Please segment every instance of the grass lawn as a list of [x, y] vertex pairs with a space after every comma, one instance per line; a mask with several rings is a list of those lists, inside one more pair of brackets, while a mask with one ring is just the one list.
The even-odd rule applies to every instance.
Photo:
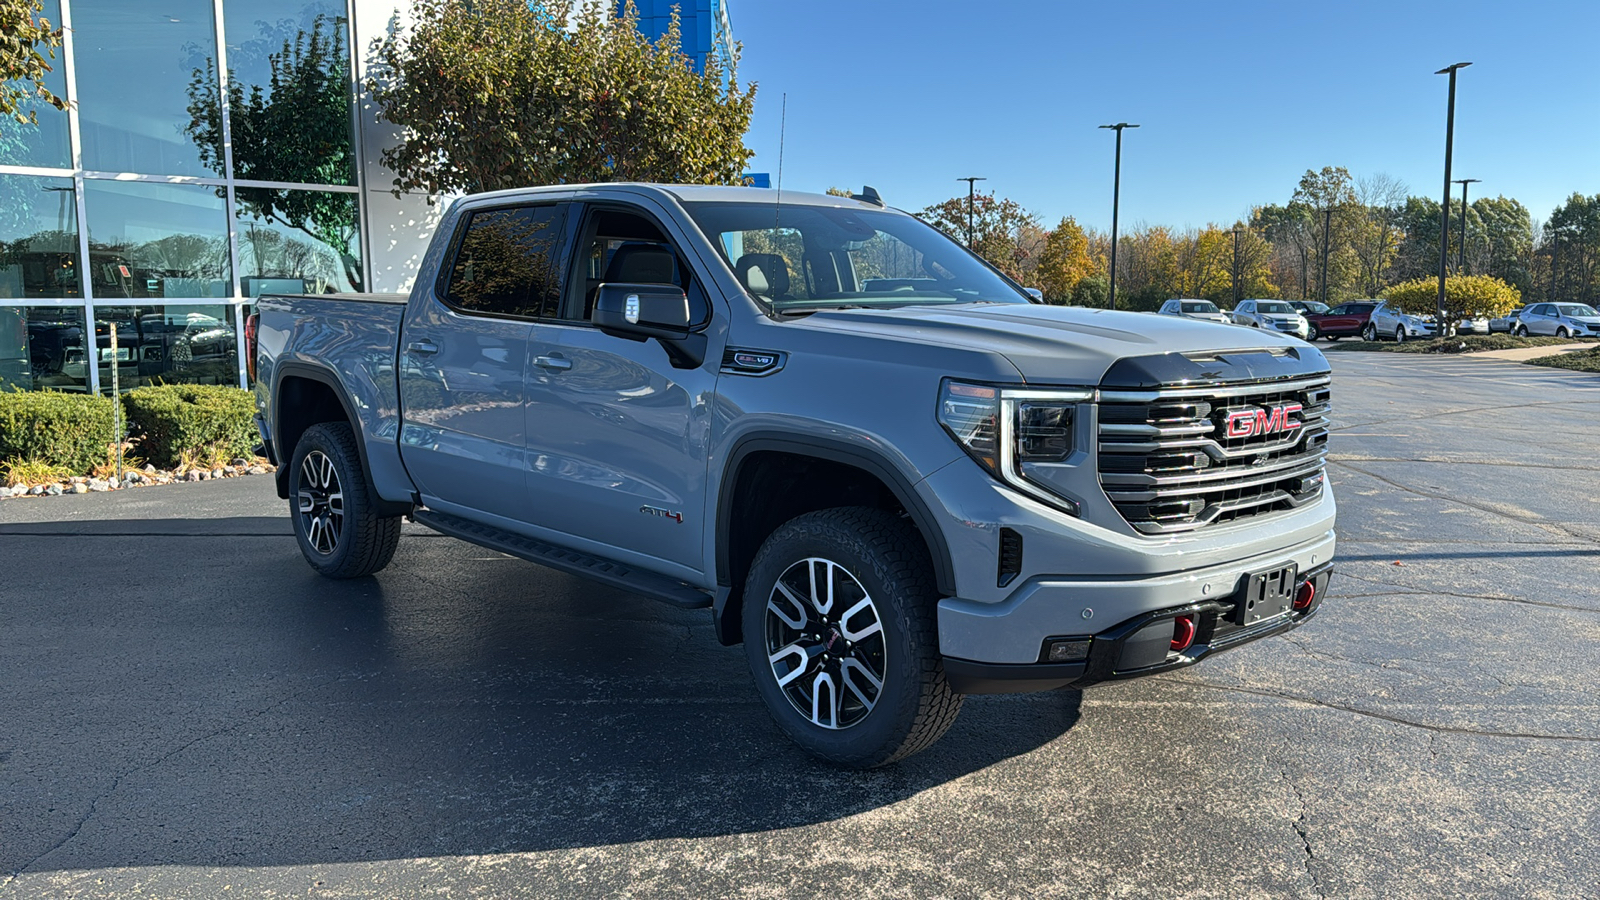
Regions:
[[1586, 372], [1600, 373], [1600, 346], [1586, 350], [1557, 354], [1528, 360], [1526, 364], [1567, 369]]
[[1320, 349], [1338, 351], [1365, 351], [1415, 353], [1464, 353], [1590, 342], [1595, 339], [1579, 339], [1548, 337], [1528, 337], [1524, 338], [1503, 334], [1472, 335], [1430, 340], [1412, 340], [1401, 343], [1386, 341], [1373, 342], [1340, 340], [1332, 342], [1323, 341], [1316, 344]]

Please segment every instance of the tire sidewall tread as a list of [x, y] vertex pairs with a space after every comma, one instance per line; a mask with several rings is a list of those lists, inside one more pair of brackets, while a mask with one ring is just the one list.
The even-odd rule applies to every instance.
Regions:
[[[364, 476], [355, 435], [347, 422], [325, 423], [309, 426], [296, 445], [289, 474], [290, 509], [294, 532], [302, 553], [309, 565], [324, 577], [343, 579], [366, 576], [383, 569], [391, 560], [398, 544], [401, 522], [400, 517], [380, 517], [374, 511], [373, 493]], [[333, 462], [344, 498], [344, 524], [334, 553], [326, 555], [314, 551], [303, 529], [297, 503], [301, 465], [307, 455], [320, 450]]]

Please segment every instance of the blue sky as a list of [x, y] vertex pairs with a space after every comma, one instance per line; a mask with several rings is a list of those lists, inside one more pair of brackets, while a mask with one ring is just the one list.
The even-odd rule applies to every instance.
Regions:
[[727, 0], [734, 33], [744, 48], [740, 77], [760, 84], [748, 145], [757, 152], [749, 171], [779, 172], [780, 106], [788, 93], [783, 186], [802, 191], [873, 184], [890, 205], [913, 210], [965, 192], [957, 176], [987, 176], [980, 186], [1023, 203], [1052, 226], [1064, 214], [1106, 231], [1111, 217], [1113, 134], [1095, 126], [1124, 120], [1142, 125], [1124, 136], [1121, 221], [1179, 226], [1230, 223], [1255, 203], [1286, 202], [1305, 169], [1342, 164], [1356, 177], [1382, 172], [1406, 182], [1412, 194], [1441, 195], [1447, 78], [1431, 73], [1458, 60], [1475, 63], [1459, 74], [1453, 178], [1480, 178], [1470, 196], [1515, 196], [1541, 220], [1570, 193], [1600, 194], [1600, 63], [1591, 58], [1600, 30], [1600, 0], [1561, 2], [1258, 2], [1208, 3], [903, 0]]

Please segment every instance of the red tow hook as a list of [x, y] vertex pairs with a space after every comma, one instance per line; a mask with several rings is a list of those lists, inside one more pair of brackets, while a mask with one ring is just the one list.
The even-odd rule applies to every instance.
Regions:
[[1295, 610], [1304, 610], [1309, 608], [1316, 596], [1316, 590], [1314, 582], [1310, 580], [1305, 580], [1299, 585], [1292, 605]]
[[1193, 615], [1182, 615], [1174, 618], [1174, 636], [1171, 641], [1170, 646], [1172, 651], [1181, 652], [1187, 649], [1193, 644], [1196, 634], [1196, 623]]

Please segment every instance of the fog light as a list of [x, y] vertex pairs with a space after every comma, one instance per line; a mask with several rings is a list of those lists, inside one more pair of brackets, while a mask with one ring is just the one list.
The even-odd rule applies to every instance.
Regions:
[[1316, 594], [1314, 581], [1308, 580], [1301, 583], [1298, 588], [1292, 605], [1295, 610], [1306, 610], [1312, 603]]
[[1085, 640], [1077, 641], [1053, 641], [1049, 645], [1046, 659], [1050, 662], [1067, 662], [1083, 660], [1087, 658], [1091, 641]]
[[1193, 615], [1185, 615], [1174, 618], [1174, 633], [1170, 646], [1172, 651], [1181, 652], [1187, 649], [1193, 644], [1196, 633], [1196, 624]]

